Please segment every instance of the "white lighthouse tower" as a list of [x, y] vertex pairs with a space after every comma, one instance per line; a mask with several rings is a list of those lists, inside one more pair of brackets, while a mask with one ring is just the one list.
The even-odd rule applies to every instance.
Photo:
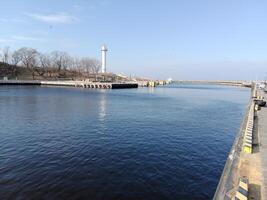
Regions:
[[108, 50], [106, 46], [104, 44], [101, 48], [102, 60], [102, 66], [101, 71], [102, 73], [106, 73], [106, 54]]

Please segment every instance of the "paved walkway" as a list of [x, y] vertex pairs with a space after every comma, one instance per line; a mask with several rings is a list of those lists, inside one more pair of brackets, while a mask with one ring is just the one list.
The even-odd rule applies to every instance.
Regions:
[[[267, 200], [267, 107], [262, 107], [260, 111], [258, 113], [258, 131], [260, 147], [259, 146], [259, 151], [261, 163], [261, 167], [263, 179], [263, 183], [261, 187], [261, 195], [263, 200]], [[261, 92], [261, 95], [264, 96], [265, 101], [267, 99], [267, 95], [265, 93]]]

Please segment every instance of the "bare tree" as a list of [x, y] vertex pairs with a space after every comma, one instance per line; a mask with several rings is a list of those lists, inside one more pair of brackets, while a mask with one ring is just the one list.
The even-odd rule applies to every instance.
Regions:
[[70, 67], [72, 63], [72, 57], [66, 53], [63, 57], [62, 64], [63, 69], [66, 71], [66, 70], [70, 69]]
[[68, 70], [73, 71], [75, 71], [77, 67], [76, 68], [77, 64], [77, 60], [76, 62], [77, 58], [75, 57], [71, 56], [69, 57]]
[[[48, 54], [39, 53], [36, 55], [37, 61], [37, 65], [35, 69], [36, 72], [41, 76], [43, 76], [49, 72], [52, 65], [52, 60], [50, 55]], [[50, 76], [51, 78], [51, 74], [50, 72]]]
[[79, 61], [80, 63], [80, 67], [81, 71], [86, 73], [88, 77], [91, 71], [91, 59], [87, 58], [83, 58]]
[[54, 63], [53, 62], [52, 55], [50, 54], [39, 54], [39, 60], [41, 69], [45, 72], [43, 73], [46, 74], [51, 78], [52, 78], [52, 74], [56, 71], [54, 67], [53, 66]]
[[91, 69], [92, 73], [97, 74], [98, 74], [99, 70], [100, 70], [101, 64], [99, 60], [95, 59], [91, 59]]
[[13, 51], [15, 52], [11, 53], [10, 60], [10, 64], [11, 64], [10, 66], [12, 70], [12, 75], [15, 76], [17, 75], [17, 66], [22, 60], [21, 54], [17, 51]]
[[0, 60], [2, 63], [3, 53], [1, 47], [0, 50]]
[[55, 51], [51, 53], [52, 58], [53, 62], [53, 64], [56, 68], [57, 66], [57, 68], [59, 72], [63, 69], [67, 69], [68, 59], [69, 61], [69, 55], [65, 52], [57, 51]]
[[76, 57], [73, 58], [74, 62], [73, 69], [79, 73], [82, 73], [83, 71], [80, 60], [80, 58]]
[[18, 63], [22, 61], [22, 54], [17, 50], [15, 51], [11, 54], [11, 64], [14, 65], [18, 65]]
[[40, 67], [44, 69], [45, 70], [46, 70], [50, 67], [52, 66], [52, 60], [50, 55], [48, 54], [44, 54], [40, 53], [39, 56]]
[[23, 64], [26, 68], [29, 68], [33, 66], [34, 65], [36, 65], [36, 57], [38, 53], [36, 49], [24, 47], [17, 50], [18, 57], [21, 57], [21, 60]]
[[72, 72], [73, 78], [76, 78], [78, 75], [78, 77], [82, 77], [82, 76], [84, 72], [81, 62], [81, 59], [78, 57], [72, 57], [72, 60], [70, 68]]
[[19, 57], [21, 57], [21, 60], [23, 64], [26, 68], [31, 70], [33, 79], [35, 78], [35, 72], [37, 65], [37, 61], [38, 51], [36, 49], [24, 47], [17, 50], [18, 56]]
[[12, 52], [9, 51], [9, 47], [5, 47], [0, 53], [0, 58], [3, 62], [11, 64], [13, 75], [17, 72], [17, 68], [20, 65], [26, 68], [32, 72], [33, 79], [35, 78], [35, 74], [45, 77], [45, 76], [49, 76], [50, 78], [55, 77], [69, 77], [74, 78], [79, 77], [81, 78], [85, 76], [89, 77], [91, 73], [97, 75], [100, 69], [100, 64], [99, 60], [91, 58], [86, 57], [82, 58], [70, 56], [68, 53], [60, 51], [55, 51], [51, 53], [47, 54], [39, 53], [36, 49], [25, 47], [19, 49]]
[[5, 63], [9, 63], [10, 56], [9, 53], [9, 47], [7, 46], [3, 48], [2, 53], [2, 61]]
[[97, 74], [99, 71], [100, 67], [100, 63], [97, 59], [87, 58], [89, 57], [85, 57], [80, 60], [80, 65], [82, 69], [82, 71], [86, 73], [88, 76], [90, 73]]

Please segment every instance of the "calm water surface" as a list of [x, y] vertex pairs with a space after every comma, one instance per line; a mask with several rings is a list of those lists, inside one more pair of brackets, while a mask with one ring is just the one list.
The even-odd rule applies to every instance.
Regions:
[[101, 200], [144, 200], [211, 199], [214, 193], [227, 157], [235, 136], [238, 131], [250, 94], [249, 89], [206, 85], [176, 85], [167, 87], [118, 90], [95, 90], [71, 88], [56, 88], [24, 86], [0, 86], [0, 199], [78, 199]]

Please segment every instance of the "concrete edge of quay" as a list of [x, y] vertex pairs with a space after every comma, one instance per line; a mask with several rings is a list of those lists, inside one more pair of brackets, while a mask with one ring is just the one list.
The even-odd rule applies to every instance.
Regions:
[[177, 83], [180, 84], [178, 83], [191, 84], [204, 84], [221, 85], [229, 86], [242, 87], [252, 87], [252, 82], [250, 81], [238, 81], [222, 80], [174, 80], [173, 82]]
[[252, 87], [251, 86], [251, 91], [250, 100], [246, 108], [246, 110], [241, 123], [238, 133], [237, 133], [230, 151], [228, 156], [218, 184], [214, 195], [213, 200], [228, 200], [232, 199], [234, 191], [235, 188], [238, 182], [239, 175], [238, 172], [238, 167], [240, 159], [240, 155], [242, 151], [243, 141], [243, 139], [250, 109], [251, 106], [253, 102], [252, 97], [251, 99], [253, 92], [254, 88]]
[[262, 200], [266, 199], [267, 195], [267, 156], [267, 108], [266, 106], [267, 92], [264, 88], [260, 87], [259, 83], [252, 84], [251, 96], [247, 110], [243, 117], [242, 124], [238, 134], [237, 134], [226, 162], [213, 199], [224, 200]]

